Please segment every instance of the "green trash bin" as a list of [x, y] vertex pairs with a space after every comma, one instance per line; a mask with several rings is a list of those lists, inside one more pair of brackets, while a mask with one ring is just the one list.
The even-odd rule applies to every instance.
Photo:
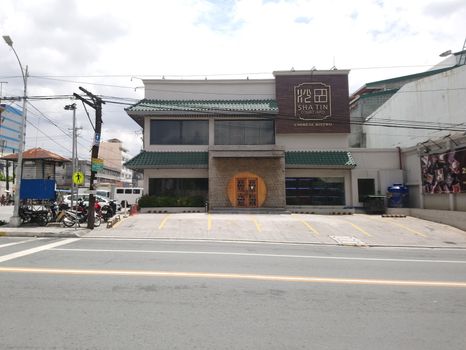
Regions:
[[386, 213], [386, 197], [382, 195], [368, 195], [365, 200], [364, 203], [364, 208], [367, 214], [382, 214]]

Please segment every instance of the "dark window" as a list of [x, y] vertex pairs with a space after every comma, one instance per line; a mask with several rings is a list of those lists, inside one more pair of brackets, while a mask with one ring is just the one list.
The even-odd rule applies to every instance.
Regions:
[[286, 178], [286, 205], [345, 205], [344, 181], [344, 177], [326, 177], [324, 178]]
[[125, 189], [124, 193], [127, 194], [132, 194], [132, 189]]
[[208, 139], [209, 129], [207, 120], [198, 121], [184, 120], [151, 120], [150, 133], [150, 144], [169, 145], [207, 145], [209, 140]]
[[237, 120], [233, 121], [217, 120], [215, 123], [215, 144], [220, 145], [250, 145], [273, 144], [275, 143], [275, 135], [274, 120]]
[[375, 180], [373, 179], [358, 179], [358, 194], [359, 202], [365, 202], [368, 195], [375, 195]]
[[117, 189], [116, 192], [118, 194], [123, 194], [124, 193], [123, 189]]
[[133, 192], [133, 194], [140, 194], [141, 192], [141, 190], [139, 189], [134, 189]]
[[208, 178], [149, 178], [149, 195], [162, 196], [184, 196], [188, 197], [193, 196], [201, 196], [207, 199], [208, 189]]

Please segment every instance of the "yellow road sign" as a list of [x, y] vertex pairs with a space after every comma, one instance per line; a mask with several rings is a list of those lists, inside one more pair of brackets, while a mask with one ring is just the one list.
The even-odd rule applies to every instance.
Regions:
[[85, 177], [83, 172], [77, 171], [78, 172], [74, 172], [73, 175], [72, 180], [73, 178], [73, 183], [77, 185], [83, 185], [85, 181]]

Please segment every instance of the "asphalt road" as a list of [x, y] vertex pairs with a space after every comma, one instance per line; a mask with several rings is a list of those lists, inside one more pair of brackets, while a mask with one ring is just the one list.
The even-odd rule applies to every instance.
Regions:
[[458, 249], [411, 249], [344, 247], [282, 244], [175, 241], [120, 239], [39, 239], [2, 237], [0, 245], [0, 349], [458, 349], [463, 349], [466, 342], [466, 251]]

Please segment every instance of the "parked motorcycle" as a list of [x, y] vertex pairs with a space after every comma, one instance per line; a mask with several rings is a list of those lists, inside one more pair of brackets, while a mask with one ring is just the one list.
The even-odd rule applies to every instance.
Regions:
[[19, 215], [23, 224], [26, 223], [36, 223], [41, 226], [46, 226], [49, 220], [48, 215], [49, 217], [49, 212], [41, 206], [37, 208], [31, 205], [23, 205], [19, 207]]
[[109, 205], [103, 205], [98, 211], [96, 207], [96, 213], [101, 217], [104, 222], [106, 222], [111, 218], [114, 216], [114, 212], [111, 206]]
[[[79, 225], [88, 221], [88, 209], [84, 206], [82, 202], [78, 202], [78, 205], [76, 206], [76, 210], [64, 210], [63, 225], [66, 227], [72, 227], [76, 225], [79, 226]], [[99, 215], [96, 210], [94, 220], [94, 226], [97, 227], [101, 225], [101, 219], [100, 215]]]

